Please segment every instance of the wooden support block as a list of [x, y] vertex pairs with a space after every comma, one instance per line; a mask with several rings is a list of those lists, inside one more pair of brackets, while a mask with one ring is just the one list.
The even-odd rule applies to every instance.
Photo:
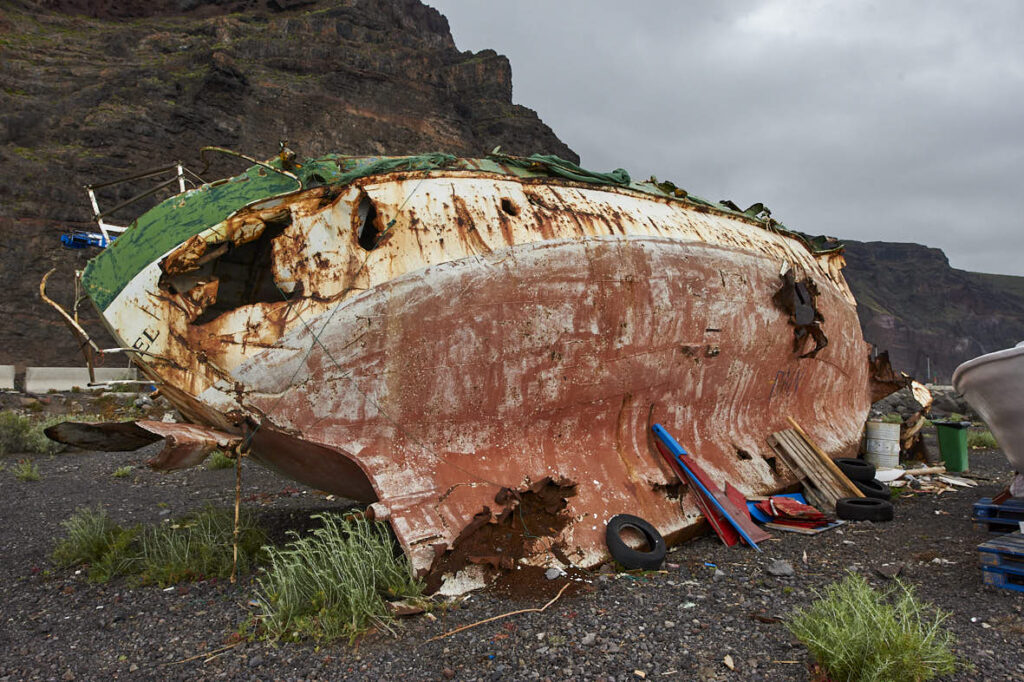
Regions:
[[775, 435], [787, 446], [791, 457], [795, 458], [798, 466], [803, 469], [818, 488], [832, 497], [834, 501], [845, 496], [842, 490], [836, 487], [830, 475], [803, 441], [790, 429]]

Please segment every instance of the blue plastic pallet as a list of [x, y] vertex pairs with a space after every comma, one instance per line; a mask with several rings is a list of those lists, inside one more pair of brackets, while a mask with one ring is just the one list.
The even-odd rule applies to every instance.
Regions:
[[1014, 573], [1006, 572], [995, 567], [987, 566], [982, 566], [983, 584], [1004, 589], [1020, 592], [1024, 592], [1024, 575]]
[[1024, 520], [1024, 498], [1017, 497], [1011, 498], [1000, 504], [993, 504], [991, 497], [984, 497], [974, 504], [973, 509], [973, 517], [979, 520], [986, 519], [1001, 519], [1019, 521]]
[[1024, 576], [1024, 537], [1019, 533], [1012, 533], [993, 539], [978, 545], [979, 559], [982, 566], [1007, 573], [1011, 573]]
[[1024, 498], [1012, 498], [1001, 504], [993, 504], [991, 498], [987, 497], [979, 500], [973, 507], [972, 520], [976, 529], [988, 532], [999, 533], [1008, 533], [1018, 530], [1020, 520], [1024, 522]]

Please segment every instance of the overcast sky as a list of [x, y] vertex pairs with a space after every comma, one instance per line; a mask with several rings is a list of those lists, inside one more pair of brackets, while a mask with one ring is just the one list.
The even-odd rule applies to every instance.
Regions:
[[707, 1], [539, 0], [424, 0], [447, 16], [457, 45], [461, 50], [493, 49], [511, 59], [515, 102], [536, 110], [561, 139], [581, 155], [584, 166], [600, 172], [623, 166], [638, 180], [653, 174], [712, 200], [731, 199], [743, 207], [761, 200], [785, 224], [800, 231], [863, 240], [913, 241], [944, 249], [954, 268], [1024, 276], [1024, 37], [1024, 3], [1009, 0], [977, 2], [758, 0]]

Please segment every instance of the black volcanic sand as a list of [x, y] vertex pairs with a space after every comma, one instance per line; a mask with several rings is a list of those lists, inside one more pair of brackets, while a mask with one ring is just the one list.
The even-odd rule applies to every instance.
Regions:
[[[562, 584], [558, 579], [528, 597], [509, 589], [475, 593], [455, 607], [404, 619], [396, 634], [371, 634], [356, 646], [243, 642], [218, 654], [221, 647], [238, 642], [237, 631], [248, 615], [254, 588], [251, 577], [237, 583], [206, 581], [173, 588], [133, 587], [119, 580], [99, 585], [87, 582], [83, 571], [54, 569], [46, 557], [61, 532], [60, 522], [81, 506], [101, 503], [120, 524], [156, 523], [211, 503], [227, 506], [233, 501], [234, 471], [196, 469], [170, 474], [153, 473], [142, 464], [147, 453], [69, 453], [37, 458], [40, 482], [19, 482], [9, 470], [16, 457], [7, 457], [0, 478], [0, 551], [0, 680], [129, 678], [146, 679], [488, 679], [640, 679], [680, 679], [799, 680], [809, 678], [808, 652], [775, 619], [811, 602], [814, 591], [854, 570], [880, 586], [888, 581], [875, 572], [885, 564], [904, 562], [903, 575], [922, 597], [953, 613], [947, 624], [957, 634], [956, 654], [974, 667], [960, 670], [955, 679], [1024, 680], [1024, 594], [982, 586], [975, 546], [989, 537], [970, 525], [971, 504], [994, 493], [1010, 479], [1005, 459], [996, 451], [971, 452], [972, 473], [993, 478], [973, 490], [900, 498], [894, 523], [852, 525], [812, 537], [777, 532], [761, 555], [746, 547], [726, 548], [714, 537], [701, 537], [672, 550], [664, 573], [645, 577], [593, 574], [544, 612], [518, 615], [428, 643], [428, 639], [456, 627], [516, 609], [540, 606]], [[244, 502], [280, 541], [286, 529], [307, 527], [309, 514], [341, 505], [254, 466], [244, 467]], [[795, 569], [794, 577], [773, 577], [764, 570], [773, 559], [789, 560]], [[137, 467], [129, 478], [116, 479], [110, 474], [123, 464]], [[732, 672], [722, 662], [727, 654], [736, 665]]]

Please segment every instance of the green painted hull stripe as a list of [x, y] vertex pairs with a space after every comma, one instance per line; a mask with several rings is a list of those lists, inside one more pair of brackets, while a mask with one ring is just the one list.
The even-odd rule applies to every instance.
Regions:
[[298, 188], [295, 181], [280, 174], [264, 171], [265, 177], [258, 175], [259, 167], [252, 167], [243, 174], [216, 186], [205, 185], [185, 194], [169, 198], [138, 218], [133, 225], [87, 265], [83, 275], [83, 284], [88, 294], [100, 310], [105, 310], [129, 282], [146, 267], [179, 244], [208, 228], [218, 224], [243, 207], [255, 201]]

